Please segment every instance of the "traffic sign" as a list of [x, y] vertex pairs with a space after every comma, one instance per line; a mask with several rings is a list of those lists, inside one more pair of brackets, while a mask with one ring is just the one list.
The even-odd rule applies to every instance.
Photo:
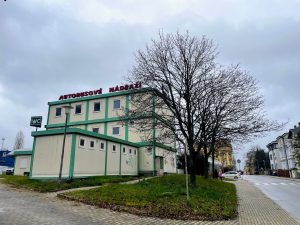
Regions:
[[33, 116], [31, 117], [30, 126], [37, 127], [41, 128], [42, 120], [42, 116]]

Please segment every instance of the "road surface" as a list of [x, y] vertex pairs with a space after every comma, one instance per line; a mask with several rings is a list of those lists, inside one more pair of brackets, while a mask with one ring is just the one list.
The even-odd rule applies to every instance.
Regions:
[[300, 180], [298, 181], [289, 180], [282, 178], [270, 176], [254, 175], [242, 175], [242, 179], [249, 181], [280, 206], [288, 212], [288, 213], [299, 221], [300, 221]]

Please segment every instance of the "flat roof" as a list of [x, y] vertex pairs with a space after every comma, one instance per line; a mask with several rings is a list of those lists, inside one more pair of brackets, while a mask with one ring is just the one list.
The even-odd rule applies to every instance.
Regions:
[[113, 92], [109, 93], [95, 95], [93, 96], [81, 97], [70, 99], [61, 100], [49, 102], [48, 103], [49, 106], [54, 105], [64, 104], [69, 103], [92, 100], [104, 98], [118, 96], [131, 94], [136, 93], [145, 92], [153, 90], [154, 89], [146, 87], [144, 88], [134, 89], [122, 91]]

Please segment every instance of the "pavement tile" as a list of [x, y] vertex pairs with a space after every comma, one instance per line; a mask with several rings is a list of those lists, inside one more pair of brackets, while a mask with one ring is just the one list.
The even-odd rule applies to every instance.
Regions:
[[146, 217], [142, 217], [126, 213], [115, 212], [107, 209], [103, 209], [87, 205], [80, 203], [67, 201], [56, 198], [54, 194], [43, 194], [16, 190], [0, 184], [0, 225], [53, 225], [92, 225], [97, 224], [110, 225], [114, 224], [125, 225], [156, 225], [158, 224], [167, 225], [235, 225], [239, 224], [252, 225], [268, 224], [269, 225], [281, 225], [285, 224], [289, 225], [300, 224], [290, 216], [283, 210], [254, 186], [245, 180], [240, 180], [233, 183], [236, 185], [239, 202], [238, 208], [239, 216], [235, 220], [225, 221], [185, 221], [166, 219], [161, 219]]

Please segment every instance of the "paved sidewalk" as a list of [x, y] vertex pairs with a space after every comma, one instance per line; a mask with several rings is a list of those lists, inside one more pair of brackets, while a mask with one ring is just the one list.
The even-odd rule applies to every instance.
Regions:
[[237, 191], [239, 198], [239, 208], [238, 206], [239, 216], [235, 220], [227, 221], [185, 221], [144, 217], [133, 215], [126, 213], [115, 212], [107, 209], [103, 209], [79, 203], [61, 200], [53, 196], [38, 193], [23, 191], [19, 191], [0, 184], [0, 224], [28, 225], [36, 224], [38, 225], [42, 224], [53, 225], [59, 224], [62, 225], [85, 225], [96, 224], [109, 225], [114, 224], [125, 225], [154, 225], [158, 224], [175, 225], [187, 225], [191, 224], [196, 225], [235, 225], [239, 224], [243, 225], [261, 225], [265, 224], [272, 225], [294, 225], [299, 224], [271, 200], [266, 197], [265, 195], [249, 182], [242, 180], [234, 182], [237, 187]]
[[[180, 224], [215, 225], [219, 224], [230, 225], [236, 224], [247, 225], [262, 225], [266, 224], [271, 225], [283, 225], [281, 224], [295, 225], [300, 224], [294, 219], [286, 212], [254, 186], [247, 181], [239, 180], [233, 183], [236, 185], [239, 202], [238, 209], [239, 215], [235, 220], [227, 221], [184, 221], [174, 220], [164, 219], [166, 220], [151, 218], [141, 217], [124, 213], [117, 213], [116, 218], [123, 215], [126, 219], [131, 221], [131, 218], [136, 218], [133, 220], [139, 222], [135, 224]], [[135, 183], [138, 181], [131, 181], [125, 183]], [[122, 223], [120, 220], [118, 224], [125, 224], [128, 222]]]
[[296, 220], [292, 218], [289, 214], [280, 207], [277, 204], [267, 197], [251, 183], [243, 180], [239, 180], [236, 185], [239, 201], [239, 205], [238, 210], [239, 214], [238, 218], [239, 224], [252, 225], [295, 225], [300, 224]]

